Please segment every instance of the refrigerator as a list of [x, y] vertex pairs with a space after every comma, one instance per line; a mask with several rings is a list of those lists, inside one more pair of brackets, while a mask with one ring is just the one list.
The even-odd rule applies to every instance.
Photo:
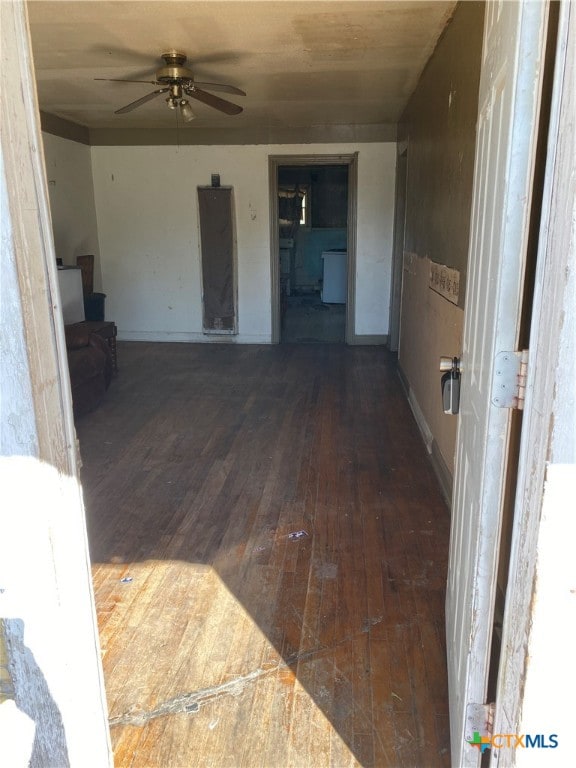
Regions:
[[345, 304], [347, 296], [347, 250], [329, 250], [322, 252], [321, 256], [323, 263], [323, 273], [322, 302], [326, 303]]

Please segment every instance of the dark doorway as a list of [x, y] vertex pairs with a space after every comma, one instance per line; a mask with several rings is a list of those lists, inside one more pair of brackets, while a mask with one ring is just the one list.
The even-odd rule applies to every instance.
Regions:
[[281, 341], [285, 343], [344, 343], [346, 334], [347, 275], [348, 269], [348, 165], [300, 165], [278, 167], [278, 248], [281, 306]]

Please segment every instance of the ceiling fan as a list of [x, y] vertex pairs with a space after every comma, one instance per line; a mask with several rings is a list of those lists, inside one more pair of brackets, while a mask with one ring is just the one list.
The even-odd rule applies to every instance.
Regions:
[[201, 102], [226, 114], [233, 115], [241, 113], [243, 108], [229, 101], [216, 96], [206, 91], [218, 91], [235, 95], [246, 96], [245, 92], [235, 86], [219, 83], [196, 82], [194, 78], [193, 72], [184, 66], [187, 59], [186, 55], [178, 52], [172, 51], [161, 55], [166, 65], [155, 73], [156, 80], [140, 80], [97, 78], [94, 79], [114, 82], [145, 83], [160, 86], [158, 89], [136, 100], [117, 110], [113, 114], [124, 114], [130, 112], [161, 94], [167, 93], [166, 103], [171, 110], [179, 109], [184, 122], [188, 122], [194, 119], [195, 115], [186, 96]]

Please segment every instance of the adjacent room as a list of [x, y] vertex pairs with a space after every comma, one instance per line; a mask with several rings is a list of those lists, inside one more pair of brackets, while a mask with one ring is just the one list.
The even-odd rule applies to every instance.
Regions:
[[348, 287], [348, 166], [315, 165], [311, 166], [281, 166], [278, 170], [280, 287], [282, 306], [282, 342], [311, 343], [317, 342], [344, 343], [346, 336], [346, 307]]

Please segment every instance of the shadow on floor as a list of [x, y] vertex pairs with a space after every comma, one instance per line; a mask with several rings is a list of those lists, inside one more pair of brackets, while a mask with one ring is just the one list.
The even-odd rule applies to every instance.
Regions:
[[319, 293], [305, 295], [288, 297], [286, 310], [283, 317], [281, 337], [283, 343], [345, 343], [346, 304], [328, 304], [322, 303]]
[[101, 407], [77, 423], [83, 462], [83, 481], [105, 671], [117, 765], [275, 765], [448, 766], [449, 748], [443, 609], [450, 521], [412, 415], [400, 388], [393, 358], [383, 348], [336, 345], [253, 346], [123, 343], [119, 345], [120, 372]]

